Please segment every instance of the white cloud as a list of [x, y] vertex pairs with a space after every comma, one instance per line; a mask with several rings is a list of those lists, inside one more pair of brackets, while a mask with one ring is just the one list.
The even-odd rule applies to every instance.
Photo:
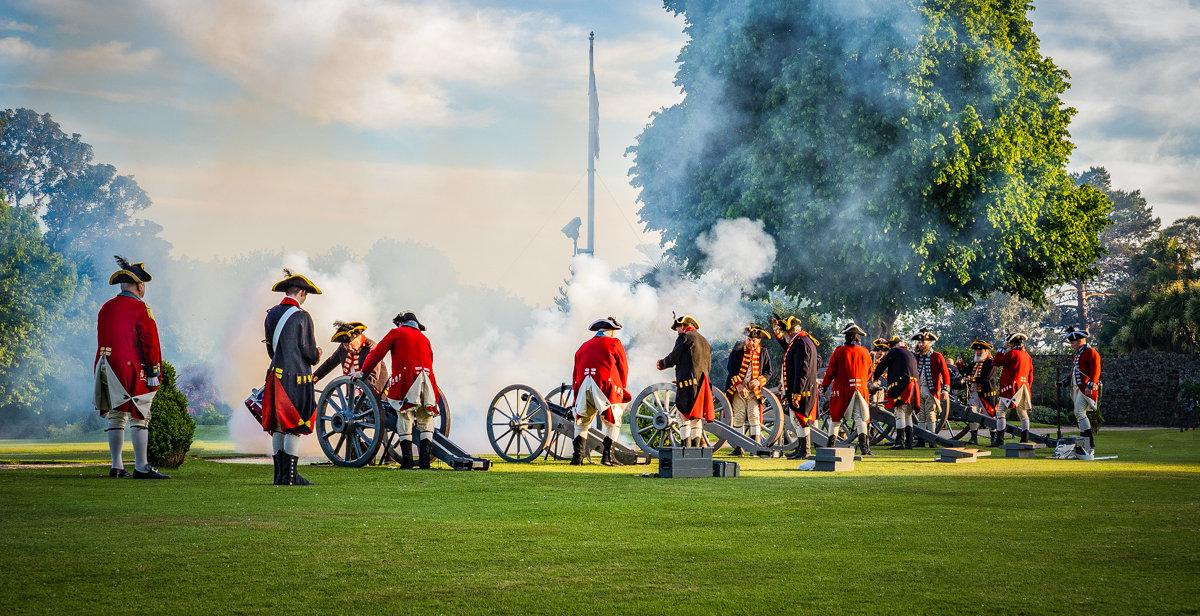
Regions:
[[22, 38], [11, 36], [0, 38], [0, 62], [19, 63], [19, 69], [58, 76], [101, 73], [134, 73], [150, 69], [160, 57], [157, 49], [133, 49], [129, 42], [115, 41], [93, 45], [87, 47], [58, 49], [38, 46]]
[[37, 27], [31, 24], [21, 22], [11, 19], [6, 19], [4, 20], [0, 20], [0, 30], [6, 31], [27, 32], [33, 32], [37, 31]]

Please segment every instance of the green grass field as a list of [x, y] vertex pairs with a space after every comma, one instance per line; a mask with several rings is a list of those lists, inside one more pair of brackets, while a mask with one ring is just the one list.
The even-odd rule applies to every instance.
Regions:
[[[268, 467], [191, 459], [166, 482], [102, 479], [108, 465], [72, 468], [27, 466], [0, 471], [0, 604], [10, 613], [355, 613], [571, 614], [620, 612], [645, 614], [850, 613], [1196, 613], [1200, 607], [1200, 433], [1157, 430], [1102, 433], [1100, 454], [1119, 454], [1118, 460], [1096, 462], [989, 459], [969, 466], [932, 463], [930, 450], [879, 454], [848, 474], [801, 473], [791, 461], [744, 460], [742, 478], [665, 480], [637, 477], [651, 467], [569, 467], [565, 463], [499, 464], [486, 474], [319, 467], [304, 470], [317, 487], [274, 488]], [[0, 461], [104, 460], [103, 443], [41, 443], [0, 441]], [[220, 452], [222, 443], [202, 439], [197, 451]]]

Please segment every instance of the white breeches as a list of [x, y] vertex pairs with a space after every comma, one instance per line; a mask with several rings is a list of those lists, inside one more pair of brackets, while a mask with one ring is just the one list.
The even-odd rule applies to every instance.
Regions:
[[[432, 407], [424, 406], [418, 406], [403, 410], [397, 410], [397, 432], [404, 441], [413, 433], [414, 424], [419, 431], [419, 440], [431, 440], [435, 429], [435, 417]], [[400, 404], [393, 401], [389, 401], [395, 409]]]
[[1091, 424], [1087, 416], [1087, 412], [1097, 408], [1097, 403], [1077, 388], [1079, 387], [1074, 387], [1073, 396], [1073, 408], [1078, 427], [1082, 430], [1091, 430]]
[[742, 428], [743, 426], [760, 427], [762, 423], [760, 400], [752, 394], [744, 394], [739, 391], [730, 397], [731, 413], [731, 425], [736, 428]]

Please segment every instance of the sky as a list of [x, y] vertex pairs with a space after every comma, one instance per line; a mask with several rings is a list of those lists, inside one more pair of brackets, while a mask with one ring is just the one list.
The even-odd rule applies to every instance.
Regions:
[[[652, 1], [466, 0], [445, 2], [190, 0], [0, 0], [0, 105], [44, 111], [95, 147], [96, 158], [134, 176], [155, 202], [145, 215], [159, 223], [177, 255], [210, 260], [263, 249], [318, 254], [337, 244], [361, 252], [381, 237], [415, 242], [445, 253], [463, 281], [507, 290], [533, 304], [547, 304], [569, 273], [570, 242], [558, 230], [574, 216], [583, 216], [586, 207], [587, 33], [596, 31], [596, 68], [600, 99], [600, 152], [596, 193], [598, 254], [615, 266], [641, 260], [658, 242], [637, 223], [637, 192], [628, 183], [625, 153], [652, 112], [682, 99], [673, 82], [676, 55], [685, 41], [681, 21]], [[1032, 15], [1044, 51], [1073, 75], [1067, 102], [1079, 110], [1071, 130], [1076, 146], [1072, 170], [1103, 164], [1119, 188], [1141, 189], [1164, 221], [1200, 212], [1200, 27], [1200, 5], [1194, 0], [1042, 0]]]

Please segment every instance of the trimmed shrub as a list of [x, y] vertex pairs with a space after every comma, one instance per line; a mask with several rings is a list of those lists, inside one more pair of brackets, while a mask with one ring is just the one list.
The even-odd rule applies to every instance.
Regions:
[[163, 362], [161, 384], [152, 404], [149, 436], [148, 459], [152, 465], [167, 468], [177, 468], [183, 464], [192, 443], [196, 424], [188, 412], [188, 404], [186, 396], [178, 390], [175, 368], [167, 362]]

